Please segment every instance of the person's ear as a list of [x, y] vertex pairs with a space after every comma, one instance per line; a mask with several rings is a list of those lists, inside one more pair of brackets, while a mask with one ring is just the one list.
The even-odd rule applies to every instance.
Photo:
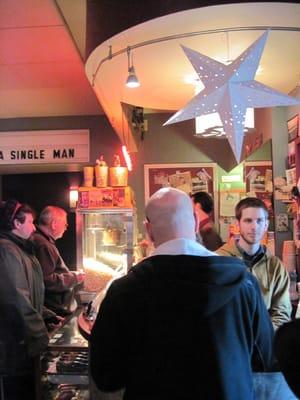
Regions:
[[198, 211], [202, 209], [200, 203], [193, 203], [194, 210]]
[[267, 231], [269, 226], [269, 219], [266, 219], [265, 227], [265, 231]]
[[234, 233], [240, 232], [240, 220], [236, 219], [234, 224], [236, 228], [236, 231], [238, 231]]
[[56, 219], [52, 219], [49, 225], [51, 230], [54, 231], [56, 230], [57, 225], [57, 221]]
[[19, 228], [21, 224], [21, 222], [19, 220], [15, 219], [13, 221], [13, 229], [19, 229]]

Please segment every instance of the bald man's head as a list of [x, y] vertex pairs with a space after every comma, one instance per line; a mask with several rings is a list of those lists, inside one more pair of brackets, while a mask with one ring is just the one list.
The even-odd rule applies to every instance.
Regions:
[[189, 196], [182, 191], [174, 188], [162, 188], [153, 194], [146, 205], [147, 229], [149, 235], [155, 246], [170, 240], [178, 238], [184, 238], [195, 239], [195, 222], [192, 202]]

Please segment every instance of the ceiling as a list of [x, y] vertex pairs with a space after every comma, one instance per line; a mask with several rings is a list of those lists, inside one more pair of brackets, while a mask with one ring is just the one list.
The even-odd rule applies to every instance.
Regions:
[[56, 2], [52, 0], [0, 0], [0, 118], [15, 118], [76, 115], [88, 115], [102, 113], [101, 108], [85, 74], [83, 60], [81, 56], [84, 52], [85, 18], [85, 0], [60, 0]]
[[[187, 103], [194, 95], [194, 85], [185, 81], [186, 77], [196, 77], [194, 70], [181, 49], [181, 44], [203, 53], [222, 62], [234, 59], [262, 34], [263, 30], [251, 30], [253, 26], [268, 27], [288, 27], [282, 30], [271, 30], [261, 61], [261, 73], [256, 76], [257, 80], [287, 94], [299, 83], [300, 65], [299, 38], [300, 22], [300, 5], [295, 3], [251, 3], [231, 4], [198, 8], [167, 15], [135, 26], [108, 39], [93, 51], [84, 66], [86, 23], [86, 0], [0, 0], [0, 119], [14, 118], [82, 115], [93, 115], [102, 113], [102, 107], [121, 139], [126, 141], [131, 151], [135, 150], [135, 144], [121, 106], [121, 102], [140, 106], [146, 109], [176, 111]], [[133, 61], [141, 86], [136, 89], [127, 89], [124, 84], [127, 77], [127, 58], [126, 49], [129, 45], [133, 48]], [[215, 33], [186, 36], [190, 32], [202, 32], [212, 29]], [[161, 40], [165, 36], [182, 35], [181, 39]], [[101, 63], [109, 54], [109, 46], [112, 46], [112, 58]], [[155, 40], [157, 43], [140, 46], [142, 42]], [[243, 27], [249, 29], [230, 32], [231, 28]], [[293, 32], [290, 28], [299, 29]]]
[[[255, 80], [287, 94], [299, 83], [300, 69], [300, 5], [293, 3], [267, 3], [253, 3], [231, 4], [205, 7], [174, 13], [137, 25], [110, 38], [95, 49], [88, 58], [86, 65], [86, 71], [89, 79], [102, 106], [112, 125], [121, 138], [125, 140], [131, 151], [136, 149], [130, 125], [124, 117], [121, 102], [128, 103], [150, 109], [176, 111], [181, 108], [195, 95], [195, 84], [187, 83], [186, 78], [197, 78], [192, 66], [185, 55], [180, 45], [186, 46], [224, 63], [235, 59], [263, 33], [266, 28], [271, 28]], [[127, 54], [126, 50], [129, 45], [132, 49], [134, 66], [141, 86], [132, 90], [124, 85], [127, 77]], [[112, 57], [109, 56], [109, 45], [112, 50]], [[199, 32], [189, 37], [190, 32]], [[179, 34], [180, 38], [172, 39]]]

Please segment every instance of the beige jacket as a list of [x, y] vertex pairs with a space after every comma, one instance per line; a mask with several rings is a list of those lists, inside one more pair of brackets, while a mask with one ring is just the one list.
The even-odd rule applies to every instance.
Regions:
[[[267, 248], [264, 255], [253, 267], [250, 271], [257, 279], [259, 283], [265, 303], [270, 315], [275, 330], [284, 323], [289, 321], [291, 317], [291, 313], [292, 309], [289, 294], [289, 276], [287, 271], [278, 257], [272, 255]], [[233, 256], [242, 259], [242, 255], [237, 247], [234, 239], [232, 239], [227, 243], [225, 244], [216, 251], [219, 255], [228, 256]]]

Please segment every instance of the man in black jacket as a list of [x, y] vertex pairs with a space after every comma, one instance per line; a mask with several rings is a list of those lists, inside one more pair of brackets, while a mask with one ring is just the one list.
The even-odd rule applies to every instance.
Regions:
[[217, 256], [195, 241], [195, 224], [192, 201], [184, 192], [171, 188], [163, 188], [156, 192], [150, 199], [146, 207], [146, 230], [155, 247], [153, 255], [132, 268], [128, 275], [113, 282], [102, 303], [91, 336], [91, 374], [100, 391], [112, 392], [123, 389], [125, 400], [196, 400], [254, 400], [251, 363], [261, 370], [267, 370], [272, 362], [272, 349], [273, 329], [256, 280], [246, 269], [243, 263], [236, 258]]

